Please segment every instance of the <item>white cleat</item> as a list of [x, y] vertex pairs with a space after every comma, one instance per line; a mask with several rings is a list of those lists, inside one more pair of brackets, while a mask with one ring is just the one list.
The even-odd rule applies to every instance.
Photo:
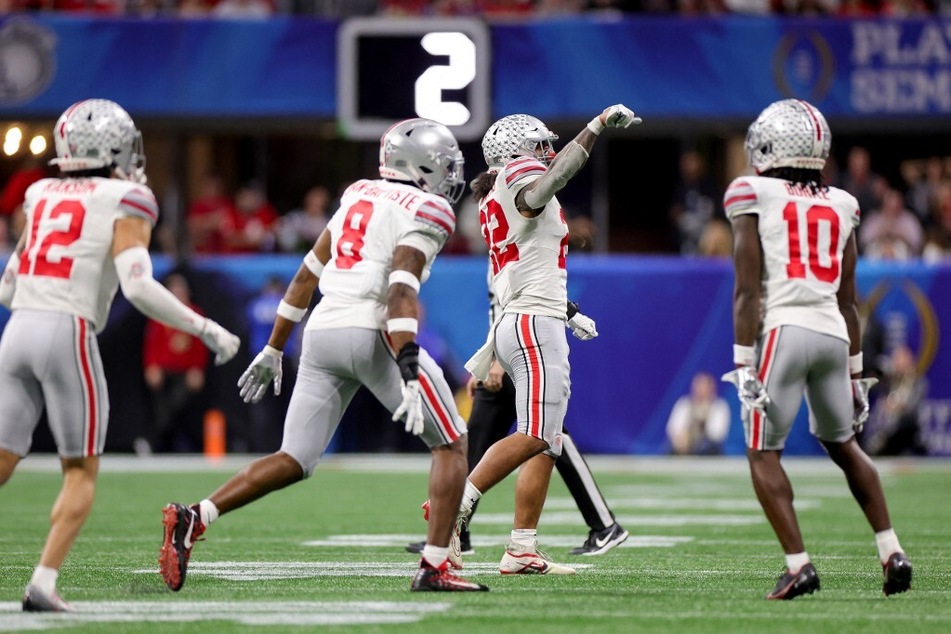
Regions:
[[521, 549], [510, 542], [498, 568], [501, 574], [535, 574], [568, 575], [576, 574], [576, 570], [569, 566], [556, 563], [546, 554], [534, 548], [527, 550]]

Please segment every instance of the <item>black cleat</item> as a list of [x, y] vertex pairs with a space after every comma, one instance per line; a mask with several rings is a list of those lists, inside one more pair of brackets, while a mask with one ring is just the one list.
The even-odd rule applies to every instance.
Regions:
[[449, 564], [447, 560], [440, 568], [435, 568], [423, 559], [417, 572], [412, 581], [411, 591], [459, 592], [478, 591], [488, 591], [488, 587], [478, 583], [468, 581], [456, 576], [449, 571]]
[[25, 612], [71, 612], [73, 608], [55, 593], [47, 595], [31, 584], [27, 586], [22, 602], [22, 610]]
[[903, 552], [896, 552], [890, 556], [887, 562], [883, 565], [884, 581], [882, 589], [883, 593], [887, 596], [905, 592], [911, 589], [911, 585], [913, 572], [911, 563]]
[[160, 573], [167, 586], [174, 591], [180, 590], [184, 583], [191, 551], [195, 543], [204, 532], [205, 527], [196, 508], [176, 503], [169, 503], [163, 510], [164, 537], [159, 559]]
[[811, 594], [820, 589], [820, 580], [812, 563], [807, 563], [796, 573], [792, 573], [787, 569], [779, 578], [773, 591], [766, 595], [766, 599], [773, 600], [790, 600], [804, 594]]
[[[469, 556], [475, 554], [475, 549], [471, 546], [470, 535], [468, 531], [464, 530], [460, 532], [460, 541], [461, 555]], [[410, 553], [420, 554], [425, 546], [425, 541], [407, 543], [405, 550]]]
[[568, 551], [572, 555], [579, 555], [592, 556], [604, 554], [623, 542], [628, 538], [629, 533], [616, 522], [612, 525], [602, 530], [591, 530], [585, 542], [581, 546]]

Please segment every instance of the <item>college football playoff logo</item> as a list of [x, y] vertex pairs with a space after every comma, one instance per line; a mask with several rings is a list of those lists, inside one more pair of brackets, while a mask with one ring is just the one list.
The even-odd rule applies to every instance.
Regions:
[[27, 18], [12, 18], [5, 21], [0, 29], [0, 105], [13, 105], [30, 100], [45, 90], [52, 80], [55, 70], [54, 48], [56, 39], [54, 34], [47, 28]]

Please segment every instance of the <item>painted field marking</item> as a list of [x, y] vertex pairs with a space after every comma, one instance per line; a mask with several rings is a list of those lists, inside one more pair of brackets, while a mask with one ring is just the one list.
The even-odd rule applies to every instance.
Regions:
[[443, 612], [452, 607], [451, 603], [396, 602], [388, 601], [357, 601], [349, 602], [293, 601], [258, 602], [252, 601], [217, 602], [191, 601], [104, 601], [71, 601], [75, 613], [45, 614], [22, 613], [20, 603], [0, 602], [0, 631], [42, 630], [94, 623], [130, 623], [157, 622], [174, 623], [208, 621], [224, 621], [242, 625], [311, 627], [323, 625], [358, 625], [412, 623], [420, 621], [426, 614]]
[[[382, 534], [348, 534], [346, 535], [332, 535], [322, 539], [304, 541], [301, 545], [315, 547], [404, 547], [407, 543], [421, 540], [424, 535]], [[686, 536], [632, 535], [618, 547], [626, 548], [667, 548], [693, 541], [694, 537]], [[580, 545], [580, 536], [555, 535], [546, 534], [539, 538], [541, 548], [570, 548]], [[504, 547], [509, 538], [509, 533], [473, 536], [472, 541], [474, 547]]]
[[[411, 558], [406, 564], [359, 562], [326, 562], [282, 561], [260, 562], [236, 561], [192, 562], [188, 568], [189, 576], [202, 575], [232, 581], [251, 581], [293, 579], [303, 579], [334, 576], [391, 577], [402, 577], [411, 578], [418, 567], [418, 560]], [[494, 562], [468, 562], [462, 571], [455, 573], [461, 576], [499, 575], [498, 564]], [[157, 568], [134, 569], [133, 574], [158, 574]], [[572, 563], [572, 567], [582, 570], [593, 567], [592, 564], [578, 564]]]

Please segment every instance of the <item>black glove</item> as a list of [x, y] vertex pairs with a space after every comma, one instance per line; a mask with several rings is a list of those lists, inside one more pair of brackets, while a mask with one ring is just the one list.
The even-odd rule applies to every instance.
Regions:
[[580, 310], [580, 308], [578, 304], [568, 299], [567, 304], [567, 313], [566, 315], [568, 320], [572, 319]]
[[399, 367], [401, 376], [405, 383], [412, 381], [418, 380], [419, 370], [419, 345], [415, 342], [407, 342], [401, 349], [398, 354], [396, 361]]

